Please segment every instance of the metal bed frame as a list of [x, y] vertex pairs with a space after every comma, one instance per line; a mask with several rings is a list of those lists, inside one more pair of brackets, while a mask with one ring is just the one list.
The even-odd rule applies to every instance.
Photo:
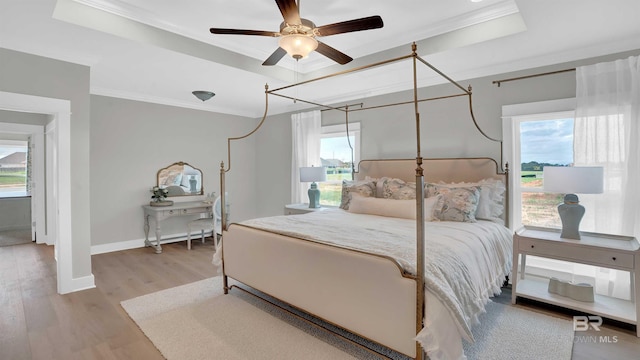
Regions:
[[[266, 119], [268, 113], [269, 95], [277, 96], [330, 110], [341, 111], [345, 113], [345, 122], [348, 130], [349, 112], [368, 110], [401, 105], [408, 105], [413, 104], [415, 117], [416, 139], [416, 166], [415, 171], [416, 193], [416, 237], [417, 259], [416, 265], [417, 273], [415, 278], [416, 284], [416, 317], [415, 322], [416, 334], [422, 330], [425, 309], [424, 278], [425, 261], [424, 256], [425, 243], [424, 220], [424, 179], [423, 158], [421, 152], [420, 127], [421, 121], [417, 105], [421, 102], [467, 96], [470, 116], [477, 130], [486, 138], [500, 144], [500, 174], [508, 175], [508, 163], [503, 168], [503, 151], [502, 140], [496, 139], [489, 136], [480, 128], [473, 113], [472, 92], [471, 86], [465, 88], [438, 69], [420, 57], [417, 53], [417, 44], [411, 43], [411, 54], [346, 70], [269, 90], [269, 86], [265, 84], [265, 109], [262, 119], [254, 129], [245, 135], [237, 137], [231, 137], [227, 139], [227, 167], [223, 160], [220, 165], [221, 204], [226, 204], [225, 176], [231, 169], [231, 142], [241, 140], [254, 134], [262, 125]], [[412, 59], [413, 81], [413, 99], [406, 101], [368, 107], [361, 106], [356, 109], [352, 109], [347, 105], [336, 107], [277, 93], [283, 90], [355, 72], [401, 61], [407, 59]], [[418, 99], [418, 90], [417, 67], [418, 62], [422, 63], [453, 85], [461, 92], [443, 96], [422, 99]], [[224, 245], [222, 251], [223, 262], [222, 266], [224, 293], [227, 294], [229, 290], [228, 279], [224, 271]], [[416, 359], [421, 360], [427, 358], [420, 344], [416, 342]], [[227, 231], [228, 227], [226, 209], [222, 205], [222, 229]], [[508, 217], [508, 200], [505, 205], [505, 224], [509, 224]]]

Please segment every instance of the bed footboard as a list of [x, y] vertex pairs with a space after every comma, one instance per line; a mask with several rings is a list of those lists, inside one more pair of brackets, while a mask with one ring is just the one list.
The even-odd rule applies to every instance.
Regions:
[[224, 236], [224, 266], [226, 275], [345, 329], [409, 356], [415, 357], [415, 305], [416, 283], [414, 279], [403, 277], [397, 265], [389, 259], [383, 257], [298, 239], [262, 231], [233, 223]]

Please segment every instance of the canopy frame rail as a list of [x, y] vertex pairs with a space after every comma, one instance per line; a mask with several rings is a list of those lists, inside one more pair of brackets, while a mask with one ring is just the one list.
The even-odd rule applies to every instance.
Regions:
[[[222, 160], [220, 165], [221, 204], [226, 204], [226, 186], [225, 181], [226, 173], [231, 170], [231, 142], [245, 139], [258, 131], [265, 121], [268, 113], [269, 95], [277, 96], [327, 109], [345, 112], [347, 124], [349, 111], [360, 111], [400, 105], [414, 104], [416, 135], [416, 228], [416, 246], [417, 250], [416, 263], [417, 268], [416, 285], [416, 335], [424, 326], [425, 307], [424, 284], [424, 252], [425, 246], [424, 215], [424, 170], [422, 166], [423, 158], [421, 152], [420, 125], [420, 117], [418, 106], [420, 102], [437, 100], [468, 95], [469, 111], [476, 129], [487, 139], [500, 143], [501, 169], [503, 165], [503, 157], [502, 140], [495, 139], [487, 135], [479, 126], [473, 113], [472, 92], [471, 86], [466, 89], [441, 71], [417, 55], [417, 46], [415, 42], [411, 44], [411, 54], [391, 59], [357, 67], [280, 87], [271, 90], [265, 84], [265, 109], [262, 119], [253, 130], [242, 136], [227, 138], [227, 168]], [[413, 100], [368, 107], [361, 105], [360, 108], [351, 110], [349, 105], [333, 106], [278, 93], [283, 90], [343, 75], [377, 67], [407, 59], [412, 59], [413, 75]], [[417, 66], [418, 60], [450, 83], [462, 91], [462, 93], [425, 99], [418, 99], [417, 91], [418, 87]], [[223, 236], [228, 227], [228, 215], [225, 206], [221, 206], [221, 221]], [[224, 293], [227, 294], [229, 290], [228, 281], [224, 268], [224, 244], [222, 248], [222, 270]], [[420, 344], [416, 341], [416, 360], [426, 359], [426, 354]]]

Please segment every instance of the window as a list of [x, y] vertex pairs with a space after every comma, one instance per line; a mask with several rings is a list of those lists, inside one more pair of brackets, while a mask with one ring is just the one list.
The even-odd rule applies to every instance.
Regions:
[[520, 159], [517, 163], [519, 165], [520, 175], [514, 178], [514, 186], [519, 189], [520, 205], [516, 210], [520, 210], [520, 218], [523, 225], [537, 226], [555, 228], [561, 228], [560, 219], [555, 207], [562, 202], [562, 194], [544, 193], [543, 188], [543, 180], [542, 175], [544, 166], [567, 166], [573, 164], [573, 111], [564, 113], [537, 114], [533, 120], [525, 116], [515, 118], [520, 146], [518, 150]]
[[4, 140], [0, 139], [0, 197], [14, 197], [27, 195], [27, 164], [28, 142], [20, 140]]
[[326, 169], [327, 173], [327, 181], [318, 184], [321, 194], [320, 201], [320, 205], [339, 206], [341, 199], [342, 180], [352, 180], [352, 164], [358, 164], [360, 157], [360, 123], [349, 124], [349, 138], [344, 125], [339, 125], [323, 126], [321, 137], [321, 151], [320, 155], [322, 164]]
[[[574, 161], [574, 131], [575, 99], [561, 100], [507, 106], [503, 107], [503, 125], [505, 153], [507, 160], [511, 166], [511, 216], [513, 229], [517, 229], [524, 225], [552, 228], [562, 228], [556, 206], [563, 201], [563, 194], [544, 193], [542, 171], [545, 165], [571, 165]], [[525, 272], [530, 276], [546, 278], [554, 277], [575, 282], [586, 282], [594, 285], [596, 293], [626, 299], [630, 298], [630, 284], [628, 272], [614, 270], [544, 258], [528, 256]], [[587, 219], [592, 214], [587, 213], [581, 224], [581, 231], [598, 231], [589, 227]], [[580, 194], [580, 200], [589, 199], [589, 195]]]
[[559, 228], [561, 224], [556, 208], [561, 201], [563, 194], [544, 193], [543, 188], [542, 170], [545, 165], [569, 165], [573, 163], [573, 121], [575, 113], [575, 99], [563, 99], [543, 102], [503, 106], [503, 124], [505, 157], [510, 166], [510, 203], [512, 228], [516, 229], [524, 225]]

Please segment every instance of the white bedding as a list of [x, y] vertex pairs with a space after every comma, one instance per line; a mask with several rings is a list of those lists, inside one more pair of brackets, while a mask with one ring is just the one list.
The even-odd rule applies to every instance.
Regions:
[[[484, 309], [489, 297], [500, 292], [500, 286], [511, 267], [512, 240], [510, 232], [502, 225], [487, 221], [479, 221], [475, 223], [449, 222], [426, 222], [425, 267], [425, 278], [427, 309], [425, 316], [426, 327], [416, 337], [433, 359], [442, 346], [443, 334], [436, 334], [428, 328], [430, 324], [437, 324], [438, 311], [430, 312], [441, 303], [454, 321], [460, 336], [468, 341], [474, 341], [470, 329]], [[278, 216], [248, 220], [241, 223], [243, 225], [280, 234], [393, 257], [407, 273], [415, 274], [416, 251], [415, 236], [415, 220], [356, 214], [338, 209], [293, 216]], [[440, 301], [430, 304], [429, 300], [433, 295]]]

